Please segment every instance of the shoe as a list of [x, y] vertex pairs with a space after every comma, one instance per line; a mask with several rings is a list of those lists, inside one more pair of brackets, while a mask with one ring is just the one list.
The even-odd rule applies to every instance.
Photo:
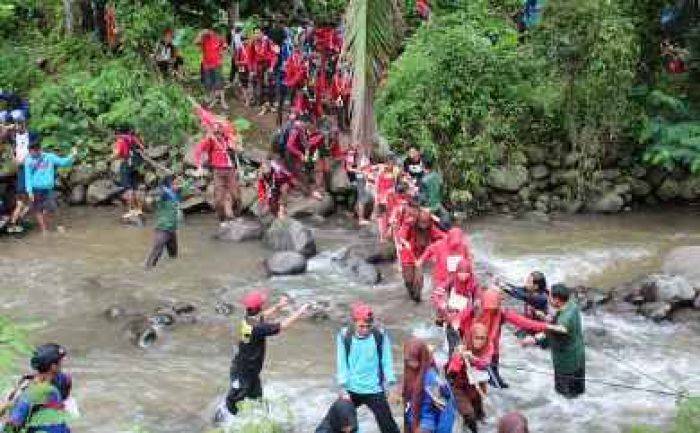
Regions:
[[17, 225], [13, 225], [13, 226], [8, 227], [7, 232], [10, 233], [20, 233], [24, 232], [24, 228], [21, 226]]

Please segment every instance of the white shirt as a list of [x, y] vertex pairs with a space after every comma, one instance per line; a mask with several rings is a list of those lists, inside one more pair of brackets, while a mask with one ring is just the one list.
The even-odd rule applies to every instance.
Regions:
[[16, 145], [15, 150], [15, 158], [18, 163], [23, 163], [27, 156], [29, 152], [28, 145], [29, 147], [29, 135], [28, 131], [23, 133], [17, 133], [15, 136], [15, 141]]

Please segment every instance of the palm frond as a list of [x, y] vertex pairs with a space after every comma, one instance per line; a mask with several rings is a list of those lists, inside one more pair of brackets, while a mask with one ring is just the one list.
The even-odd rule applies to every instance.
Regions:
[[376, 132], [376, 121], [373, 110], [373, 98], [383, 73], [387, 66], [400, 41], [403, 25], [402, 16], [398, 0], [350, 0], [345, 17], [345, 43], [343, 51], [346, 59], [351, 63], [353, 71], [353, 90], [351, 100], [351, 132], [353, 142], [360, 144], [368, 151], [373, 143]]

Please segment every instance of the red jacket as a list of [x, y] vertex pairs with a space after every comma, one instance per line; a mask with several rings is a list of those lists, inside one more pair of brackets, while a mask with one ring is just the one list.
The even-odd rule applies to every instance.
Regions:
[[278, 195], [281, 191], [282, 186], [286, 184], [291, 186], [293, 183], [291, 174], [281, 167], [273, 168], [271, 173], [268, 177], [263, 176], [259, 176], [257, 182], [257, 194], [259, 203], [269, 203], [271, 199], [275, 199], [274, 195]]
[[417, 235], [416, 224], [412, 223], [404, 222], [401, 226], [397, 234], [397, 237], [408, 242], [409, 246], [407, 249], [402, 244], [400, 247], [400, 260], [403, 265], [410, 265], [415, 263], [417, 257], [419, 257], [423, 254], [430, 244], [442, 239], [445, 235], [445, 233], [439, 229], [434, 224], [430, 227], [427, 241], [427, 245], [420, 244]]
[[286, 149], [289, 154], [293, 156], [296, 160], [300, 161], [304, 161], [304, 155], [308, 141], [306, 131], [303, 126], [296, 125], [291, 128], [286, 145]]
[[226, 47], [226, 42], [213, 31], [206, 31], [203, 35], [200, 44], [202, 52], [202, 67], [206, 70], [214, 69], [220, 67], [222, 64], [222, 54]]
[[[536, 333], [547, 331], [548, 323], [529, 319], [509, 309], [499, 309], [494, 314], [489, 323], [483, 322], [489, 326], [489, 342], [493, 345], [495, 357], [499, 354], [500, 344], [501, 329], [504, 323], [509, 323], [519, 329]], [[483, 314], [489, 314], [487, 311]]]
[[228, 153], [228, 147], [226, 142], [216, 139], [213, 135], [208, 135], [199, 142], [194, 151], [194, 161], [197, 166], [201, 166], [202, 162], [202, 154], [207, 153], [209, 164], [214, 168], [231, 168], [233, 165]]
[[434, 263], [432, 270], [433, 280], [433, 284], [439, 286], [444, 286], [448, 281], [449, 275], [447, 267], [447, 261], [449, 256], [460, 256], [471, 260], [471, 255], [469, 250], [463, 242], [460, 242], [458, 247], [454, 249], [450, 247], [450, 239], [447, 235], [446, 237], [434, 243], [427, 248], [421, 257], [421, 262], [433, 261]]
[[308, 136], [308, 149], [310, 154], [312, 154], [318, 150], [319, 150], [325, 146], [325, 137], [323, 133], [319, 131], [316, 131]]
[[308, 72], [305, 62], [301, 53], [297, 50], [295, 50], [286, 62], [284, 66], [284, 85], [291, 89], [297, 89], [302, 87], [307, 80]]

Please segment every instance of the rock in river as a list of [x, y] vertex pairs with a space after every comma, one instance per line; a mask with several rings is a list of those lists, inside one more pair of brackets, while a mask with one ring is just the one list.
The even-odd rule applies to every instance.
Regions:
[[292, 251], [280, 251], [274, 253], [272, 256], [265, 260], [265, 266], [268, 272], [272, 275], [292, 275], [305, 273], [307, 264], [306, 259], [302, 254]]

